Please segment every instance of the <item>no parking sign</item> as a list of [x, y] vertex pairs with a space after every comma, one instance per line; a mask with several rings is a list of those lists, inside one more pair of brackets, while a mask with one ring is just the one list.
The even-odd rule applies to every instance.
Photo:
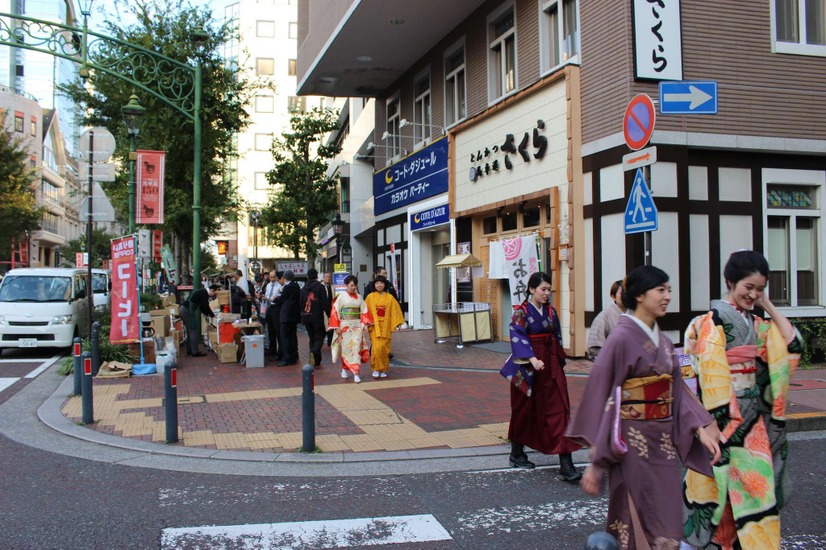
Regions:
[[655, 124], [656, 112], [652, 99], [647, 94], [639, 94], [631, 99], [625, 111], [623, 123], [623, 132], [626, 144], [634, 151], [641, 149], [649, 142], [653, 133]]

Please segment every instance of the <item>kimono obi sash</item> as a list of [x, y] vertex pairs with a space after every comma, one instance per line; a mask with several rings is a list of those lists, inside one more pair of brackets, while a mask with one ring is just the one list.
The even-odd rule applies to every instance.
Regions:
[[621, 418], [628, 420], [658, 420], [671, 417], [672, 389], [672, 376], [668, 374], [627, 379], [622, 385]]
[[545, 348], [550, 348], [552, 345], [552, 340], [556, 338], [552, 333], [548, 332], [546, 333], [538, 333], [528, 334], [529, 340], [537, 358], [541, 358], [541, 355], [546, 351], [550, 351], [550, 349], [546, 350]]
[[340, 317], [341, 320], [359, 320], [361, 316], [361, 312], [359, 307], [346, 306], [341, 308]]
[[732, 386], [735, 391], [743, 390], [752, 387], [756, 384], [756, 370], [755, 359], [758, 353], [758, 347], [755, 345], [742, 345], [726, 350], [726, 357], [730, 367]]

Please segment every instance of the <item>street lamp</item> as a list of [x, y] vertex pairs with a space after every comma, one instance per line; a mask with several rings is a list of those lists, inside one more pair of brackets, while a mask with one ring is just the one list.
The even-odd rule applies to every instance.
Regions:
[[127, 129], [127, 133], [130, 143], [130, 148], [129, 161], [130, 165], [129, 188], [129, 234], [133, 234], [135, 230], [136, 185], [135, 176], [135, 172], [137, 156], [136, 151], [136, 140], [140, 132], [140, 128], [146, 109], [139, 104], [138, 98], [134, 93], [129, 97], [129, 102], [121, 108], [122, 115]]
[[254, 248], [254, 262], [257, 264], [258, 241], [257, 236], [257, 226], [260, 219], [261, 214], [259, 210], [255, 210], [250, 213], [250, 218], [253, 224], [253, 228], [254, 232], [253, 234]]

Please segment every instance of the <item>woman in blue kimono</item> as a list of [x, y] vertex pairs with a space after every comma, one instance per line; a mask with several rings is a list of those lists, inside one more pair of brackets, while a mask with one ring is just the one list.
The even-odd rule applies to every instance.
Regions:
[[509, 462], [513, 467], [530, 469], [535, 467], [523, 450], [526, 445], [545, 454], [559, 454], [560, 474], [562, 480], [572, 482], [579, 480], [583, 476], [574, 466], [571, 453], [581, 447], [563, 437], [570, 419], [570, 403], [564, 371], [565, 359], [558, 315], [550, 305], [551, 285], [550, 277], [546, 273], [538, 272], [531, 275], [527, 285], [528, 298], [515, 308], [510, 326], [510, 335], [512, 354], [501, 371], [503, 375], [511, 381], [511, 417], [508, 436], [512, 444]]

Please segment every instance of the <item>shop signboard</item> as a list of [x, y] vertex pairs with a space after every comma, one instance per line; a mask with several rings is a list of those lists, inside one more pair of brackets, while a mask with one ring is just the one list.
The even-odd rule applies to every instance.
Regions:
[[410, 230], [415, 231], [429, 228], [450, 222], [449, 204], [444, 204], [411, 214], [410, 219]]
[[128, 236], [111, 240], [112, 276], [111, 302], [112, 320], [110, 330], [110, 342], [115, 343], [125, 343], [137, 341], [140, 336], [137, 277], [135, 236]]
[[276, 263], [277, 271], [285, 271], [289, 270], [293, 272], [296, 276], [306, 276], [308, 268], [307, 262], [292, 262], [280, 261]]
[[377, 215], [404, 207], [448, 191], [448, 139], [444, 137], [408, 156], [373, 175], [374, 214]]

